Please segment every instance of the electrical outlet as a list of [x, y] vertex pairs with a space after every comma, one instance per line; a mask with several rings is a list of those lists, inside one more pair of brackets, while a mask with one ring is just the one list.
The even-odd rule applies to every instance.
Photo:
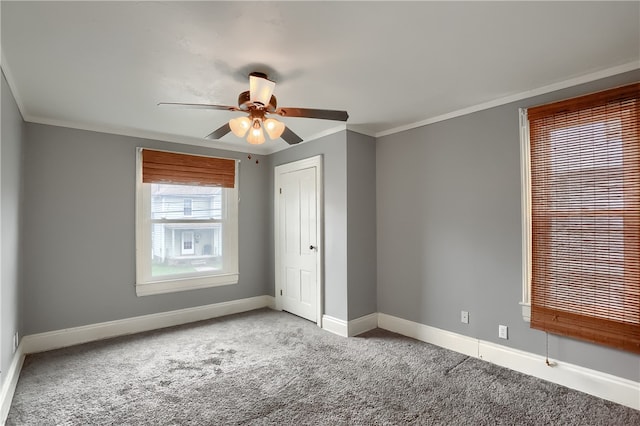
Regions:
[[508, 327], [504, 325], [499, 325], [499, 332], [498, 337], [504, 339], [508, 339]]
[[467, 324], [469, 323], [469, 313], [466, 311], [461, 311], [461, 322]]

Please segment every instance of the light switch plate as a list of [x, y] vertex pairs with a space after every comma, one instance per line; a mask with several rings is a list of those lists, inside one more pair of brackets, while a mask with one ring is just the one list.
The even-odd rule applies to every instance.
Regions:
[[499, 325], [499, 333], [498, 337], [504, 339], [508, 339], [508, 327], [504, 325]]

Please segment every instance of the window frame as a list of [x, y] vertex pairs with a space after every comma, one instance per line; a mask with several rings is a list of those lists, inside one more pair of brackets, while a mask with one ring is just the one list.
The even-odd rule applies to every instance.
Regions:
[[640, 179], [640, 162], [640, 81], [606, 90], [520, 110], [522, 250], [522, 297], [523, 317], [533, 329], [640, 354], [640, 320], [638, 308], [640, 289]]
[[531, 184], [530, 140], [529, 125], [528, 117], [526, 108], [519, 108], [519, 114], [520, 136], [521, 190], [522, 258], [522, 297], [520, 302], [523, 320], [529, 323], [531, 318], [531, 300], [532, 250], [531, 245], [532, 235]]
[[[239, 254], [238, 247], [239, 196], [238, 185], [239, 178], [237, 160], [234, 188], [222, 188], [222, 204], [223, 212], [221, 219], [196, 219], [188, 216], [182, 219], [151, 219], [151, 183], [142, 183], [142, 151], [149, 148], [138, 147], [136, 153], [136, 228], [135, 232], [136, 242], [136, 280], [135, 284], [137, 296], [144, 296], [236, 284], [239, 280], [238, 261]], [[222, 234], [222, 248], [224, 269], [220, 271], [207, 271], [199, 274], [175, 275], [165, 278], [153, 278], [151, 274], [152, 247], [151, 236], [153, 223], [160, 223], [165, 222], [170, 223], [221, 223], [224, 230]], [[180, 154], [198, 156], [195, 154], [174, 152]]]

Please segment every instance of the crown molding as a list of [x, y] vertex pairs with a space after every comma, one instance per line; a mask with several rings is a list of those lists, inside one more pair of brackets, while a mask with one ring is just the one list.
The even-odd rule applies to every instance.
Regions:
[[248, 144], [236, 145], [231, 144], [214, 140], [169, 134], [138, 129], [123, 128], [106, 125], [92, 124], [30, 116], [25, 116], [25, 121], [37, 124], [41, 124], [103, 133], [147, 139], [178, 143], [217, 149], [230, 151], [264, 155], [268, 149], [263, 147], [259, 148], [257, 146]]
[[[640, 60], [630, 62], [559, 82], [471, 106], [419, 121], [377, 132], [371, 132], [359, 125], [348, 125], [344, 123], [309, 136], [302, 143], [312, 141], [345, 130], [351, 130], [371, 137], [378, 138], [398, 133], [495, 107], [556, 91], [635, 70], [640, 69]], [[0, 65], [24, 121], [30, 122], [126, 136], [165, 141], [213, 148], [231, 151], [267, 155], [287, 149], [290, 145], [277, 145], [267, 144], [260, 147], [253, 145], [236, 145], [225, 142], [215, 141], [185, 136], [136, 129], [45, 118], [34, 116], [27, 113], [8, 63], [0, 46]]]
[[[340, 125], [318, 132], [310, 136], [303, 140], [300, 144], [305, 143], [327, 136], [347, 130], [346, 124], [340, 124]], [[288, 145], [284, 146], [276, 146], [270, 149], [267, 149], [264, 154], [267, 155], [282, 151], [297, 145]]]
[[24, 104], [15, 84], [15, 80], [5, 57], [4, 52], [0, 45], [0, 68], [5, 77], [7, 83], [15, 101], [19, 111], [24, 121], [25, 121], [25, 109]]
[[382, 137], [446, 120], [499, 106], [540, 95], [575, 86], [626, 72], [632, 71], [640, 68], [640, 60], [636, 60], [631, 62], [580, 76], [534, 89], [522, 92], [464, 108], [444, 114], [401, 126], [375, 133], [376, 138]]

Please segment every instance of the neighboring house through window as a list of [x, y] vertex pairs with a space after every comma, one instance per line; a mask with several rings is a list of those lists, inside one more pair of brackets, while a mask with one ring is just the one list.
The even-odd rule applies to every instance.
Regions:
[[[237, 180], [235, 175], [236, 161], [232, 160], [157, 151], [138, 148], [137, 217], [137, 295], [153, 294], [237, 283], [238, 278], [237, 217]], [[182, 171], [173, 176], [176, 168], [185, 167]]]

